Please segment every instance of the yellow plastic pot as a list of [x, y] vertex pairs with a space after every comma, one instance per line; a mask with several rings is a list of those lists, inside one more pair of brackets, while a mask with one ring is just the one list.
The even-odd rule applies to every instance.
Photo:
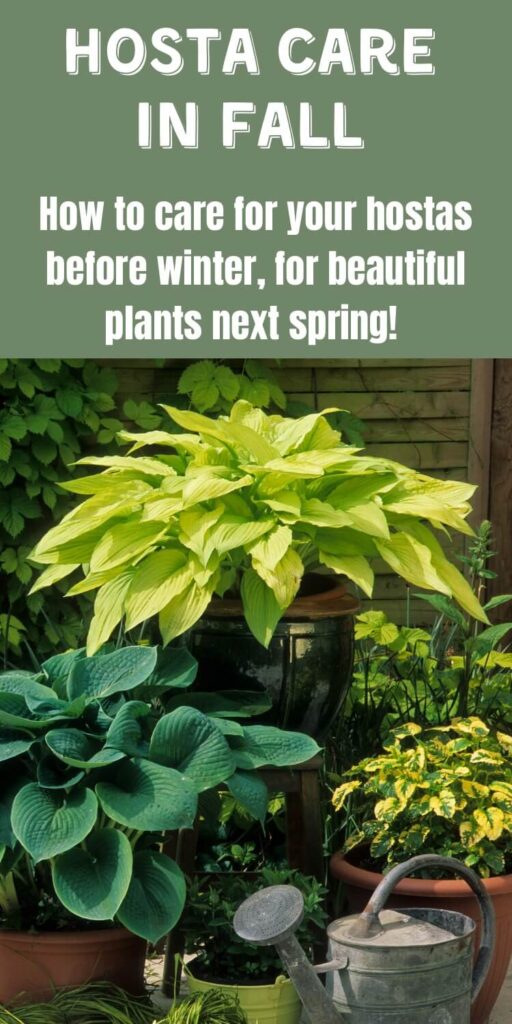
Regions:
[[277, 978], [275, 983], [271, 985], [254, 985], [256, 986], [218, 984], [197, 979], [188, 974], [188, 985], [190, 993], [203, 992], [213, 989], [237, 996], [241, 1007], [245, 1013], [249, 1024], [299, 1024], [301, 1013], [301, 1004], [291, 980], [281, 976]]

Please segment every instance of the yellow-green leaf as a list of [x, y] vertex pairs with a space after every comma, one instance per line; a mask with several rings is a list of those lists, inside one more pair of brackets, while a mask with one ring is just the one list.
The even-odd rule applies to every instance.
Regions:
[[166, 524], [158, 521], [146, 523], [138, 521], [131, 521], [113, 527], [106, 532], [93, 551], [90, 561], [91, 572], [97, 572], [133, 561], [145, 552], [150, 550], [154, 544], [164, 536], [167, 528]]
[[94, 607], [94, 616], [92, 620], [87, 639], [87, 655], [92, 656], [110, 637], [113, 631], [123, 618], [125, 598], [130, 585], [134, 569], [129, 568], [101, 588], [96, 597]]
[[157, 614], [175, 597], [183, 592], [192, 580], [192, 570], [183, 551], [175, 549], [152, 552], [136, 566], [125, 603], [126, 628], [130, 629]]

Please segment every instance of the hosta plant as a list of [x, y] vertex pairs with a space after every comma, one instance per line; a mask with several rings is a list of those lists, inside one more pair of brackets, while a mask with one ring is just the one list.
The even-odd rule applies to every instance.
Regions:
[[212, 419], [195, 412], [165, 408], [182, 432], [154, 431], [121, 435], [132, 447], [126, 456], [91, 456], [80, 461], [102, 471], [64, 484], [65, 488], [85, 497], [36, 547], [32, 559], [46, 567], [36, 586], [40, 588], [82, 570], [83, 576], [68, 592], [74, 594], [96, 590], [95, 614], [88, 639], [88, 654], [94, 653], [122, 621], [128, 631], [157, 614], [164, 643], [185, 632], [200, 618], [215, 594], [240, 593], [248, 625], [261, 644], [268, 645], [279, 619], [298, 593], [304, 571], [322, 566], [348, 577], [370, 596], [373, 585], [372, 559], [378, 556], [410, 583], [454, 598], [470, 614], [485, 621], [486, 617], [468, 582], [446, 557], [434, 531], [472, 532], [466, 521], [474, 488], [465, 483], [434, 480], [392, 461], [360, 455], [359, 449], [344, 444], [323, 413], [314, 413], [295, 420], [267, 414], [242, 400], [234, 405], [229, 416]]
[[150, 941], [156, 941], [177, 922], [185, 901], [185, 880], [177, 864], [161, 850], [166, 831], [193, 827], [201, 794], [223, 785], [259, 820], [265, 816], [267, 791], [254, 770], [264, 765], [293, 765], [316, 754], [318, 745], [306, 736], [246, 723], [247, 718], [268, 708], [264, 698], [251, 694], [187, 694], [198, 667], [185, 648], [131, 647], [103, 651], [91, 658], [82, 650], [52, 657], [42, 665], [40, 673], [7, 672], [0, 675], [0, 926], [16, 929], [74, 927], [115, 921]]
[[412, 722], [395, 730], [380, 756], [365, 759], [345, 774], [345, 782], [334, 791], [333, 802], [336, 811], [344, 811], [352, 824], [353, 831], [345, 846], [345, 851], [360, 843], [369, 844], [369, 854], [374, 865], [380, 868], [404, 861], [417, 854], [432, 853], [458, 858], [484, 877], [512, 872], [512, 736], [507, 733], [493, 732], [477, 717], [455, 719], [447, 726], [425, 729]]

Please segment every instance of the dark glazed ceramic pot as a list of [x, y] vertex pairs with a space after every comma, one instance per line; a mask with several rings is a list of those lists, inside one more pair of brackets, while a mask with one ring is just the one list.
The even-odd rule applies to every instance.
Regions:
[[264, 723], [302, 731], [322, 740], [339, 711], [351, 682], [354, 643], [353, 618], [359, 607], [357, 600], [347, 592], [338, 578], [312, 574], [305, 578], [303, 589], [279, 623], [268, 649], [264, 648], [252, 635], [245, 621], [241, 602], [237, 600], [215, 600], [194, 628], [191, 639], [191, 651], [200, 663], [196, 688], [204, 691], [235, 690], [265, 691], [272, 700], [272, 709], [261, 719]]

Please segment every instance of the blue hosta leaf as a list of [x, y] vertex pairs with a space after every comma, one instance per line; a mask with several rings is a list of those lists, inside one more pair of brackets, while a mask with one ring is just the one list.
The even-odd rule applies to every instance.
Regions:
[[185, 689], [192, 685], [197, 675], [198, 665], [196, 660], [185, 647], [175, 648], [170, 647], [159, 650], [156, 667], [154, 671], [141, 688], [141, 693], [145, 696], [149, 693], [159, 694], [172, 689]]
[[27, 705], [25, 698], [16, 693], [0, 693], [0, 724], [7, 727], [33, 730], [47, 728], [54, 722], [68, 717], [66, 713], [61, 713], [52, 704], [48, 713], [33, 713]]
[[246, 809], [251, 816], [263, 824], [265, 819], [268, 803], [268, 790], [263, 780], [254, 772], [236, 771], [228, 781], [228, 787], [234, 799]]
[[31, 855], [36, 863], [71, 849], [82, 841], [94, 827], [97, 815], [97, 799], [90, 789], [75, 789], [69, 794], [44, 790], [34, 783], [30, 783], [22, 788], [15, 798], [12, 809], [11, 821], [14, 833], [21, 844]]
[[173, 928], [179, 920], [184, 906], [186, 894], [186, 885], [184, 876], [177, 864], [164, 854], [150, 850], [144, 850], [134, 854], [132, 879], [126, 896], [117, 913], [117, 918], [127, 929], [154, 944]]
[[146, 757], [149, 752], [149, 740], [145, 738], [145, 731], [144, 727], [147, 719], [151, 712], [150, 706], [141, 701], [129, 701], [117, 713], [107, 732], [106, 739], [107, 745], [133, 757]]
[[0, 728], [0, 763], [19, 756], [28, 751], [35, 741], [33, 737], [21, 731]]
[[115, 783], [103, 782], [97, 784], [96, 793], [103, 809], [109, 817], [123, 825], [142, 831], [158, 831], [175, 830], [192, 827], [195, 819], [197, 806], [197, 794], [194, 786], [175, 770], [143, 759], [134, 759], [121, 767], [117, 773]]
[[58, 857], [52, 865], [52, 878], [56, 894], [64, 906], [78, 917], [96, 921], [112, 920], [123, 901], [129, 888], [132, 870], [132, 851], [129, 841], [123, 833], [115, 829], [106, 828], [92, 833], [85, 844], [85, 849], [76, 848]]
[[44, 789], [56, 790], [63, 789], [70, 789], [84, 778], [85, 771], [70, 767], [48, 753], [48, 755], [44, 755], [39, 759], [37, 769], [37, 780], [40, 786]]
[[231, 741], [237, 767], [243, 769], [256, 769], [267, 765], [277, 767], [297, 765], [306, 762], [319, 753], [320, 748], [312, 738], [302, 733], [285, 731], [274, 727], [260, 726], [250, 726], [244, 729], [244, 737], [242, 742], [236, 737]]
[[66, 684], [71, 671], [76, 662], [85, 658], [85, 648], [70, 651], [52, 657], [43, 662], [41, 667], [51, 686], [60, 698], [66, 697]]
[[207, 715], [213, 715], [218, 718], [245, 718], [263, 714], [272, 707], [272, 703], [266, 693], [233, 690], [219, 691], [212, 693], [201, 693], [195, 692], [174, 698], [166, 704], [168, 710], [185, 705], [196, 708]]
[[16, 838], [12, 829], [11, 821], [12, 805], [17, 794], [27, 781], [24, 776], [20, 776], [19, 778], [9, 781], [3, 777], [0, 783], [0, 844], [6, 847], [13, 848], [16, 842]]
[[104, 747], [80, 730], [71, 728], [50, 730], [45, 737], [46, 743], [54, 755], [66, 764], [81, 769], [98, 768], [107, 766], [119, 760], [124, 756], [120, 750]]
[[153, 761], [172, 767], [192, 781], [199, 793], [228, 779], [234, 771], [235, 763], [232, 753], [223, 735], [215, 723], [200, 712], [190, 707], [180, 707], [160, 719], [155, 727], [150, 746], [150, 756]]
[[154, 670], [157, 658], [157, 649], [153, 647], [126, 647], [109, 654], [76, 660], [67, 685], [68, 697], [71, 701], [83, 695], [92, 700], [100, 699], [113, 694], [129, 691], [145, 682]]

